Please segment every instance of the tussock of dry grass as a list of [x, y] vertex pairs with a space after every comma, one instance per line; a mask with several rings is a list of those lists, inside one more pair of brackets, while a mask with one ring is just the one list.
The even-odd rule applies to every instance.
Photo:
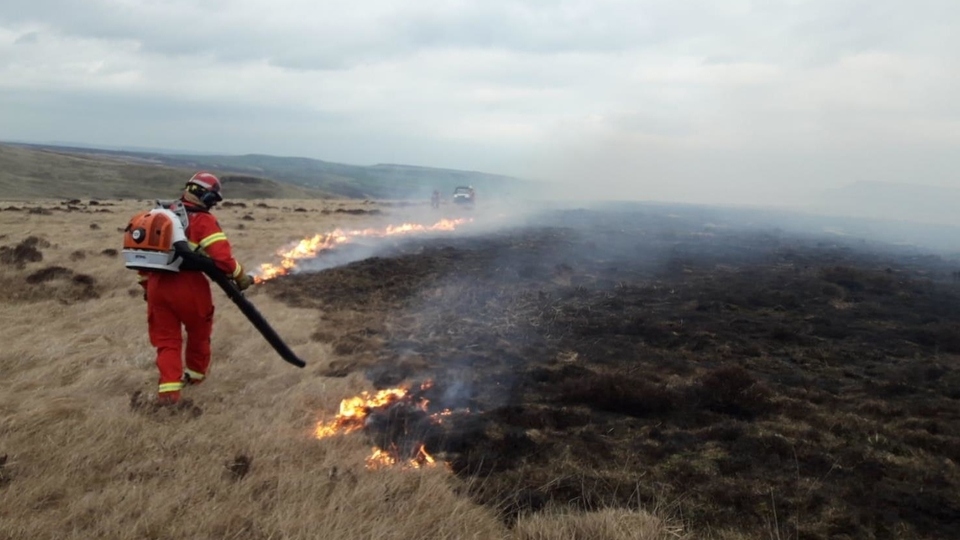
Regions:
[[[320, 375], [336, 358], [329, 346], [310, 339], [317, 326], [317, 311], [290, 309], [254, 290], [249, 297], [309, 366], [301, 371], [285, 364], [215, 286], [217, 308], [213, 346], [214, 358], [209, 382], [185, 392], [194, 405], [173, 411], [131, 406], [131, 397], [138, 391], [152, 400], [157, 376], [146, 332], [145, 308], [131, 271], [124, 270], [120, 258], [101, 254], [104, 249], [119, 247], [121, 229], [131, 213], [145, 204], [128, 202], [112, 207], [112, 214], [0, 212], [1, 244], [12, 245], [31, 235], [50, 241], [41, 261], [28, 263], [22, 268], [0, 264], [0, 456], [9, 456], [0, 475], [0, 538], [481, 538], [672, 538], [672, 532], [648, 514], [618, 511], [593, 514], [524, 517], [509, 531], [492, 512], [461, 495], [457, 480], [441, 467], [427, 471], [365, 470], [363, 463], [371, 448], [360, 435], [314, 441], [311, 431], [318, 420], [336, 411], [339, 400], [369, 387], [359, 375], [330, 379]], [[333, 203], [273, 202], [277, 208], [222, 209], [218, 215], [243, 262], [268, 261], [274, 249], [292, 238], [325, 231], [337, 225], [362, 223], [363, 217], [305, 212], [284, 212], [281, 207], [294, 205], [317, 209]], [[30, 285], [25, 277], [51, 265], [93, 277], [95, 297], [78, 295], [68, 275]], [[238, 230], [242, 214], [253, 214], [257, 220]]]

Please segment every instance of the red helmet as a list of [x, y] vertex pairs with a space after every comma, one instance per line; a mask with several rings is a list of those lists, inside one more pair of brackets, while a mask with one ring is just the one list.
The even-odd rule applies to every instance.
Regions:
[[216, 176], [208, 172], [201, 171], [194, 174], [186, 184], [187, 189], [196, 194], [207, 207], [211, 207], [222, 200], [221, 187], [221, 182]]
[[221, 184], [219, 179], [214, 175], [210, 173], [201, 171], [193, 175], [187, 184], [195, 184], [200, 186], [206, 190], [218, 193], [221, 191]]

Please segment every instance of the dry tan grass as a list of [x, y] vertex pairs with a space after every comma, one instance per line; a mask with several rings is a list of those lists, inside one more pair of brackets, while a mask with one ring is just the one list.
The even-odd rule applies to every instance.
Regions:
[[[121, 259], [100, 254], [103, 249], [120, 247], [120, 227], [145, 203], [125, 202], [108, 207], [113, 213], [56, 212], [48, 215], [0, 211], [0, 245], [12, 245], [32, 235], [49, 241], [41, 260], [21, 268], [0, 264], [0, 421], [0, 456], [9, 455], [0, 475], [0, 538], [485, 538], [676, 538], [658, 519], [641, 512], [610, 511], [589, 515], [554, 514], [523, 518], [514, 529], [505, 528], [492, 511], [460, 495], [459, 481], [442, 468], [420, 471], [366, 470], [363, 463], [371, 448], [360, 435], [316, 441], [311, 435], [315, 422], [335, 412], [340, 399], [370, 387], [362, 377], [326, 378], [319, 374], [336, 358], [328, 345], [310, 340], [320, 317], [316, 311], [291, 309], [254, 290], [248, 296], [308, 365], [303, 371], [285, 364], [215, 286], [216, 316], [211, 377], [207, 383], [186, 393], [196, 406], [173, 412], [131, 407], [131, 395], [139, 391], [152, 400], [156, 381], [153, 351], [147, 339], [145, 309], [132, 272], [123, 268]], [[248, 264], [269, 260], [274, 250], [290, 240], [341, 226], [363, 226], [370, 217], [286, 211], [282, 207], [335, 208], [344, 201], [265, 201], [276, 208], [221, 209], [219, 215], [240, 259]], [[72, 289], [56, 282], [27, 286], [24, 276], [54, 264], [94, 277], [98, 299], [74, 301]], [[36, 201], [31, 206], [55, 207], [59, 201]], [[255, 221], [239, 221], [244, 214], [252, 214]]]
[[646, 512], [621, 509], [609, 509], [588, 513], [547, 513], [531, 516], [519, 523], [515, 529], [513, 537], [517, 540], [575, 540], [620, 539], [630, 538], [638, 540], [651, 540], [669, 538], [683, 538], [681, 532], [666, 525], [664, 521]]

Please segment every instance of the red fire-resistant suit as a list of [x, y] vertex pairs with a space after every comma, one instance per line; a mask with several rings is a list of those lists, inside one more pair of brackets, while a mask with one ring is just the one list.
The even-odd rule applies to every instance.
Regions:
[[[159, 272], [140, 272], [140, 284], [144, 287], [148, 306], [148, 324], [151, 343], [157, 350], [156, 362], [159, 372], [159, 395], [178, 399], [180, 391], [186, 382], [199, 383], [206, 377], [211, 359], [211, 338], [214, 310], [210, 286], [206, 276], [198, 271], [182, 271], [177, 273]], [[186, 233], [191, 249], [198, 250], [213, 259], [218, 268], [235, 279], [243, 273], [242, 267], [233, 257], [230, 244], [215, 218], [205, 208], [185, 200], [184, 205], [188, 211], [189, 223]], [[187, 339], [184, 364], [181, 354], [183, 339], [181, 325], [186, 329]]]

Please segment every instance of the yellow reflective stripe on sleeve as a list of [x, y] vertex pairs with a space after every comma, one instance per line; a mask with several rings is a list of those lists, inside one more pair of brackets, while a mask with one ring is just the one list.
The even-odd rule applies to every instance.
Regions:
[[227, 240], [226, 234], [219, 232], [210, 235], [199, 242], [199, 248], [205, 248], [219, 241]]
[[240, 276], [243, 272], [243, 268], [242, 267], [238, 262], [231, 276], [235, 279]]
[[163, 393], [177, 391], [181, 390], [184, 386], [183, 382], [177, 381], [179, 382], [164, 383], [160, 384], [159, 387], [158, 393]]
[[198, 253], [205, 256], [209, 255], [201, 248], [199, 244], [192, 242], [188, 241], [188, 243], [190, 250], [196, 253]]

